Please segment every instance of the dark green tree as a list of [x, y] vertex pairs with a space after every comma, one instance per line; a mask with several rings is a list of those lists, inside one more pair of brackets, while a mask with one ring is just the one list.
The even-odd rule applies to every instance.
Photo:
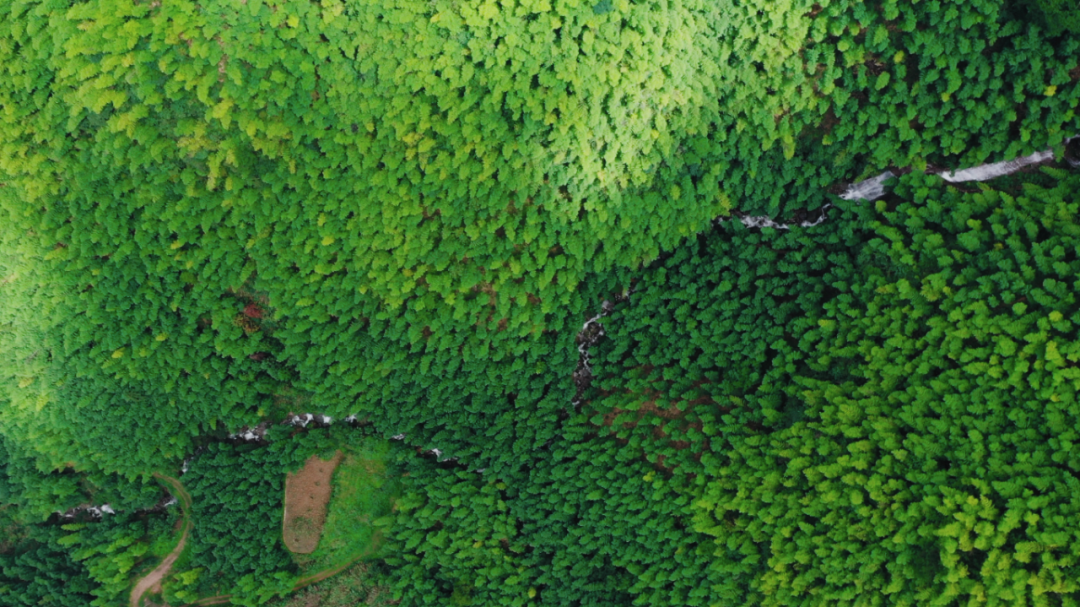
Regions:
[[11, 552], [0, 553], [0, 603], [14, 607], [86, 607], [94, 598], [92, 592], [99, 586], [91, 578], [84, 566], [71, 558], [70, 554], [59, 546], [56, 541], [63, 533], [58, 527], [35, 526], [31, 528], [30, 537]]

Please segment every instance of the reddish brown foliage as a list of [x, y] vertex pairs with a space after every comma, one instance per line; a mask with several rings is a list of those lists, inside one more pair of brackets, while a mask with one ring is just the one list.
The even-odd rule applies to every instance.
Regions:
[[243, 310], [244, 315], [250, 318], [261, 319], [263, 316], [263, 311], [258, 304], [254, 303], [249, 303]]

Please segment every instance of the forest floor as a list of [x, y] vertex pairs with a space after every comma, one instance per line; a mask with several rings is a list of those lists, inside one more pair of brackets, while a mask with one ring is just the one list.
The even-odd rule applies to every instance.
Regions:
[[330, 460], [322, 460], [316, 455], [311, 456], [299, 472], [286, 474], [283, 526], [282, 531], [284, 543], [287, 549], [293, 553], [308, 554], [314, 552], [318, 545], [326, 519], [327, 509], [331, 496], [334, 471], [343, 458], [342, 451], [337, 451]]
[[173, 564], [183, 551], [189, 533], [193, 525], [191, 514], [192, 499], [178, 479], [155, 473], [154, 476], [170, 487], [174, 496], [181, 502], [183, 520], [180, 539], [177, 545], [162, 561], [159, 565], [135, 584], [130, 597], [130, 607], [139, 607], [143, 595], [150, 589], [153, 593], [160, 592], [161, 581], [169, 572]]

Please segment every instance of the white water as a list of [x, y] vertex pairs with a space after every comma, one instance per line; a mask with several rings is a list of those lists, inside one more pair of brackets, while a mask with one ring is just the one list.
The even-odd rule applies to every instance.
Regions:
[[884, 183], [889, 179], [897, 176], [889, 170], [877, 176], [851, 185], [838, 197], [844, 200], [863, 200], [872, 201], [882, 197], [885, 193]]
[[1051, 149], [1008, 161], [982, 165], [966, 169], [939, 174], [944, 180], [954, 183], [973, 181], [984, 181], [1011, 174], [1027, 166], [1053, 160], [1054, 154]]
[[229, 435], [229, 439], [239, 439], [245, 441], [257, 441], [261, 439], [261, 435], [253, 429], [246, 429], [241, 432]]
[[[1054, 150], [1046, 150], [1011, 160], [987, 164], [954, 171], [939, 173], [941, 178], [951, 183], [959, 183], [973, 181], [985, 181], [1014, 173], [1028, 166], [1049, 161], [1054, 158]], [[848, 186], [838, 198], [851, 201], [873, 201], [885, 196], [885, 182], [898, 176], [890, 171], [886, 171], [876, 176]], [[788, 230], [792, 227], [813, 227], [823, 222], [825, 218], [825, 211], [833, 205], [826, 205], [821, 209], [822, 215], [815, 221], [806, 221], [796, 224], [786, 224], [778, 222], [767, 216], [746, 216], [739, 219], [748, 228], [768, 228]], [[1080, 167], [1080, 161], [1069, 158], [1066, 162], [1074, 167]], [[1065, 139], [1066, 144], [1078, 137], [1074, 136]]]
[[101, 519], [103, 514], [115, 514], [115, 512], [108, 503], [101, 506], [85, 505], [72, 508], [65, 512], [54, 511], [66, 520], [74, 519], [80, 512], [88, 512], [94, 519]]

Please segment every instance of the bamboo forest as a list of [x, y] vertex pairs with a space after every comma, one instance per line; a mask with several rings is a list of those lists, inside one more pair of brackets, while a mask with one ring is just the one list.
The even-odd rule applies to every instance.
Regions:
[[363, 605], [414, 607], [1080, 607], [1080, 4], [1066, 0], [0, 0], [0, 607], [359, 607]]

